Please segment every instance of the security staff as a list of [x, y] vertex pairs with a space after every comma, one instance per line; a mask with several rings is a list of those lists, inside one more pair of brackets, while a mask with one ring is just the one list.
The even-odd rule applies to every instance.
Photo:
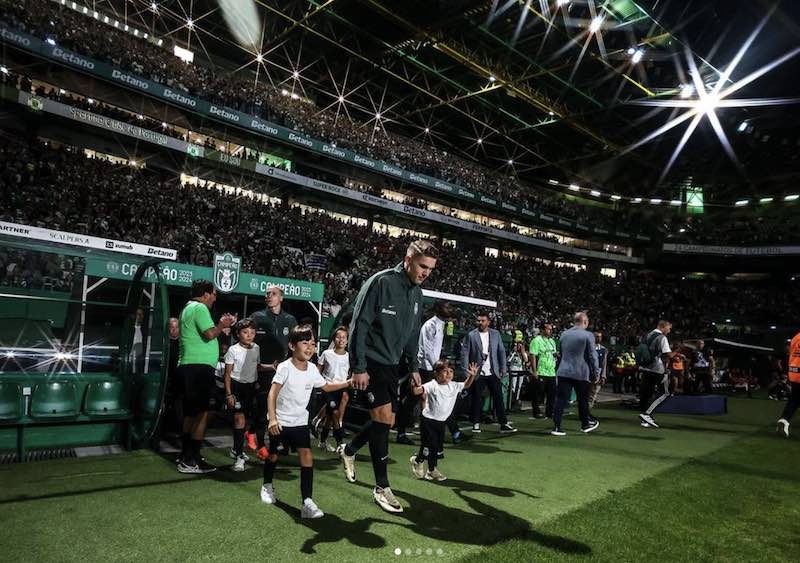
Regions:
[[381, 271], [369, 278], [361, 288], [356, 299], [350, 330], [351, 335], [349, 346], [353, 387], [358, 390], [364, 390], [371, 420], [355, 435], [350, 443], [339, 450], [347, 480], [355, 483], [355, 454], [362, 446], [368, 443], [376, 484], [373, 493], [374, 501], [387, 512], [402, 512], [403, 508], [390, 489], [387, 473], [389, 431], [394, 422], [397, 409], [398, 383], [402, 376], [400, 369], [401, 360], [405, 363], [413, 386], [422, 385], [417, 368], [418, 343], [423, 301], [420, 286], [435, 268], [438, 256], [438, 250], [427, 241], [417, 240], [408, 247], [404, 261], [393, 268]]
[[791, 341], [789, 348], [788, 365], [788, 379], [791, 386], [791, 395], [788, 401], [781, 417], [778, 421], [778, 431], [782, 432], [785, 437], [789, 438], [789, 430], [790, 422], [800, 403], [800, 332], [798, 332]]
[[265, 442], [265, 436], [267, 420], [267, 399], [275, 371], [274, 366], [286, 359], [288, 354], [288, 340], [290, 332], [298, 323], [294, 316], [282, 309], [283, 291], [279, 286], [269, 286], [265, 296], [266, 308], [253, 314], [251, 318], [256, 324], [256, 336], [254, 342], [260, 347], [260, 364], [269, 365], [270, 369], [259, 371], [256, 389], [256, 413], [250, 432], [246, 434], [246, 439], [250, 447], [256, 446], [258, 458], [264, 460], [267, 456], [267, 450]]

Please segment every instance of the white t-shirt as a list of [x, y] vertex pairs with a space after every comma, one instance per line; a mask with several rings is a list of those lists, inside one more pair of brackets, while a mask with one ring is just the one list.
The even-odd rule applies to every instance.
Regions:
[[489, 353], [489, 332], [488, 331], [484, 332], [478, 332], [482, 343], [482, 352], [485, 359], [482, 366], [481, 370], [480, 375], [487, 376], [491, 374], [491, 367]]
[[225, 357], [225, 365], [233, 365], [231, 376], [232, 379], [242, 383], [252, 383], [256, 381], [257, 377], [257, 369], [260, 357], [260, 350], [258, 344], [252, 343], [250, 348], [246, 348], [239, 343], [237, 343], [229, 347]]
[[329, 349], [322, 352], [319, 364], [324, 364], [323, 376], [327, 381], [334, 382], [342, 382], [347, 380], [349, 372], [349, 353], [337, 354], [333, 349]]
[[451, 381], [445, 385], [439, 384], [435, 379], [426, 383], [422, 386], [426, 394], [426, 402], [425, 407], [422, 412], [423, 416], [429, 419], [440, 421], [446, 421], [452, 412], [459, 394], [464, 388], [464, 383]]
[[304, 426], [308, 424], [308, 415], [307, 406], [312, 393], [312, 389], [323, 387], [328, 383], [321, 375], [315, 365], [308, 363], [307, 370], [303, 371], [296, 368], [290, 358], [278, 365], [272, 382], [283, 385], [276, 400], [276, 416], [280, 425], [284, 427], [293, 427]]

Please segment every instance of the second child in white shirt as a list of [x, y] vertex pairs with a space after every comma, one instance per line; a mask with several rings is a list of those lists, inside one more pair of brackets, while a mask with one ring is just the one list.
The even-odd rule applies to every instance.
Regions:
[[[337, 450], [333, 446], [327, 443], [328, 436], [332, 429], [337, 448], [342, 446], [343, 440], [343, 419], [349, 400], [349, 395], [346, 389], [331, 393], [324, 393], [324, 412], [320, 412], [319, 418], [319, 447], [330, 452]], [[338, 382], [347, 380], [349, 376], [349, 354], [347, 350], [348, 338], [348, 329], [342, 326], [337, 328], [334, 334], [334, 347], [323, 352], [319, 360], [319, 368], [324, 378], [330, 382]]]
[[301, 518], [321, 518], [324, 514], [312, 500], [313, 476], [313, 459], [310, 442], [307, 407], [313, 388], [319, 388], [326, 392], [332, 392], [350, 387], [350, 380], [334, 383], [326, 381], [313, 363], [308, 362], [317, 351], [313, 329], [308, 325], [298, 325], [290, 332], [288, 342], [292, 357], [278, 365], [268, 397], [269, 435], [269, 453], [264, 465], [264, 479], [260, 494], [262, 503], [273, 505], [276, 501], [273, 479], [278, 457], [278, 445], [282, 444], [286, 450], [293, 449], [297, 451], [300, 463], [301, 513]]
[[[439, 452], [443, 450], [444, 437], [446, 422], [452, 412], [458, 397], [462, 390], [467, 389], [471, 386], [479, 369], [478, 363], [471, 363], [467, 370], [468, 378], [463, 382], [453, 382], [454, 370], [447, 361], [438, 361], [434, 366], [434, 379], [420, 386], [415, 387], [411, 392], [415, 395], [423, 395], [425, 404], [422, 413], [420, 424], [421, 445], [418, 454], [410, 458], [413, 473], [417, 478], [429, 480], [443, 481], [447, 478], [439, 472], [437, 465]], [[425, 466], [427, 460], [427, 470]]]

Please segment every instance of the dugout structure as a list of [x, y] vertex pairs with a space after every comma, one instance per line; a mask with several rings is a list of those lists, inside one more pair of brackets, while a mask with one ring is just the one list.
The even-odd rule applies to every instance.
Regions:
[[[121, 444], [128, 449], [152, 445], [163, 409], [170, 357], [167, 323], [170, 315], [176, 316], [188, 299], [192, 281], [201, 278], [214, 280], [218, 269], [174, 262], [178, 252], [169, 249], [0, 221], [0, 457], [25, 462], [29, 450], [37, 450], [36, 458], [62, 457], [78, 446]], [[227, 311], [243, 316], [263, 307], [266, 288], [275, 285], [283, 288], [288, 311], [318, 327], [324, 290], [323, 284], [237, 272], [235, 285], [226, 276], [227, 292], [220, 291], [214, 314]]]

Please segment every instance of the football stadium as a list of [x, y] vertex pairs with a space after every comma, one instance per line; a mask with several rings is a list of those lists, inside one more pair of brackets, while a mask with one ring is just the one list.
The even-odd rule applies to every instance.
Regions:
[[0, 0], [0, 560], [9, 562], [90, 561], [794, 561], [800, 548], [800, 432], [793, 423], [800, 396], [800, 198], [800, 1], [781, 0]]

